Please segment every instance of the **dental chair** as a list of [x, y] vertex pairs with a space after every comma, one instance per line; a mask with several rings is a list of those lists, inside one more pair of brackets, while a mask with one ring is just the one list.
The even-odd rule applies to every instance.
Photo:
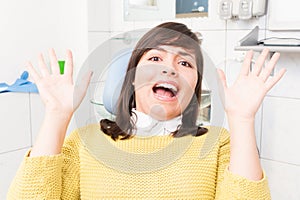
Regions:
[[[100, 94], [101, 96], [100, 98], [98, 94], [98, 99], [93, 100], [91, 101], [94, 105], [98, 107], [97, 111], [100, 116], [103, 117], [107, 116], [107, 112], [112, 115], [116, 115], [116, 107], [117, 103], [125, 76], [127, 70], [127, 66], [132, 53], [133, 49], [125, 49], [120, 51], [113, 57], [113, 58], [108, 67], [107, 77], [105, 78], [103, 87], [98, 87], [96, 91], [96, 93]], [[103, 91], [98, 91], [101, 90]]]

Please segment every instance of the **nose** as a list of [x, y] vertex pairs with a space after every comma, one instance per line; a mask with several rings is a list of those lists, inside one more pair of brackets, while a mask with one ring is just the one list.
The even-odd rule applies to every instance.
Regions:
[[168, 69], [164, 68], [166, 69], [162, 69], [161, 74], [162, 72], [162, 75], [174, 76], [175, 78], [177, 76], [177, 72], [173, 69], [169, 68]]

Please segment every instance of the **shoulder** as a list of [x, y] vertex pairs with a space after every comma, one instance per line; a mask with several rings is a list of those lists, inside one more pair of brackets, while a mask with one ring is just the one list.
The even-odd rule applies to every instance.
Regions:
[[222, 144], [227, 143], [229, 143], [230, 139], [230, 135], [228, 130], [222, 127], [212, 126], [207, 127], [208, 129], [208, 133], [206, 134], [211, 135], [218, 137], [218, 141]]
[[224, 127], [212, 126], [208, 126], [204, 128], [206, 128], [208, 129], [207, 133], [199, 137], [195, 137], [195, 140], [201, 141], [205, 143], [206, 145], [213, 146], [217, 144], [218, 146], [222, 146], [230, 143], [230, 135], [227, 129], [223, 128]]
[[64, 147], [76, 147], [80, 146], [80, 138], [78, 129], [73, 130], [68, 136], [67, 135], [65, 140], [64, 143]]
[[66, 136], [63, 147], [65, 149], [80, 149], [83, 145], [82, 139], [88, 134], [85, 134], [93, 131], [89, 130], [92, 128], [90, 126], [86, 126], [84, 127], [78, 128], [73, 130], [70, 134]]
[[84, 127], [78, 128], [74, 130], [68, 135], [66, 137], [63, 146], [62, 150], [62, 154], [67, 158], [71, 158], [71, 156], [73, 160], [75, 159], [79, 159], [79, 152], [85, 147], [85, 143], [84, 141], [86, 137], [91, 137], [90, 135], [94, 133], [94, 130], [99, 130], [99, 124], [98, 126], [94, 125], [89, 125]]
[[229, 133], [226, 129], [222, 127], [212, 126], [208, 126], [204, 128], [208, 129], [207, 133], [201, 136], [197, 137], [193, 137], [193, 144], [190, 148], [196, 151], [194, 152], [199, 152], [201, 153], [197, 156], [200, 158], [206, 158], [215, 159], [219, 156], [220, 152], [224, 152], [228, 155], [229, 155], [230, 143], [230, 137]]
[[65, 144], [67, 144], [77, 146], [81, 144], [83, 139], [87, 136], [89, 136], [94, 133], [99, 131], [99, 125], [93, 124], [78, 128], [74, 130], [67, 136], [65, 140]]

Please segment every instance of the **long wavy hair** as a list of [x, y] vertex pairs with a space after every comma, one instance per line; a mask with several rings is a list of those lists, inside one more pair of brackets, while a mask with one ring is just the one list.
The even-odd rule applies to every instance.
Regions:
[[196, 60], [198, 78], [193, 97], [187, 107], [182, 114], [182, 124], [177, 130], [172, 133], [173, 137], [181, 137], [187, 135], [199, 136], [204, 134], [207, 132], [207, 128], [198, 127], [196, 124], [199, 110], [199, 106], [201, 99], [201, 91], [203, 68], [203, 58], [200, 47], [200, 42], [197, 36], [184, 24], [172, 22], [168, 22], [159, 25], [153, 28], [149, 31], [139, 40], [134, 49], [128, 64], [127, 70], [118, 101], [116, 111], [116, 117], [115, 122], [104, 118], [100, 122], [101, 130], [108, 135], [114, 140], [120, 139], [122, 140], [130, 138], [133, 136], [133, 131], [135, 127], [135, 123], [132, 119], [133, 114], [132, 109], [136, 107], [135, 98], [135, 89], [133, 84], [135, 77], [136, 68], [142, 56], [148, 51], [154, 48], [165, 45], [179, 47], [183, 48], [190, 52], [194, 53]]

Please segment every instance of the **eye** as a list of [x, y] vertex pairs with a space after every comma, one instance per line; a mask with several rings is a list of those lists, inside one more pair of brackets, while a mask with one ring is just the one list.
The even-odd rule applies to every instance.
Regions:
[[148, 59], [148, 60], [156, 62], [159, 61], [161, 61], [161, 58], [157, 57], [158, 56], [154, 56]]
[[185, 61], [180, 61], [179, 64], [183, 66], [192, 68], [192, 65], [189, 63]]

